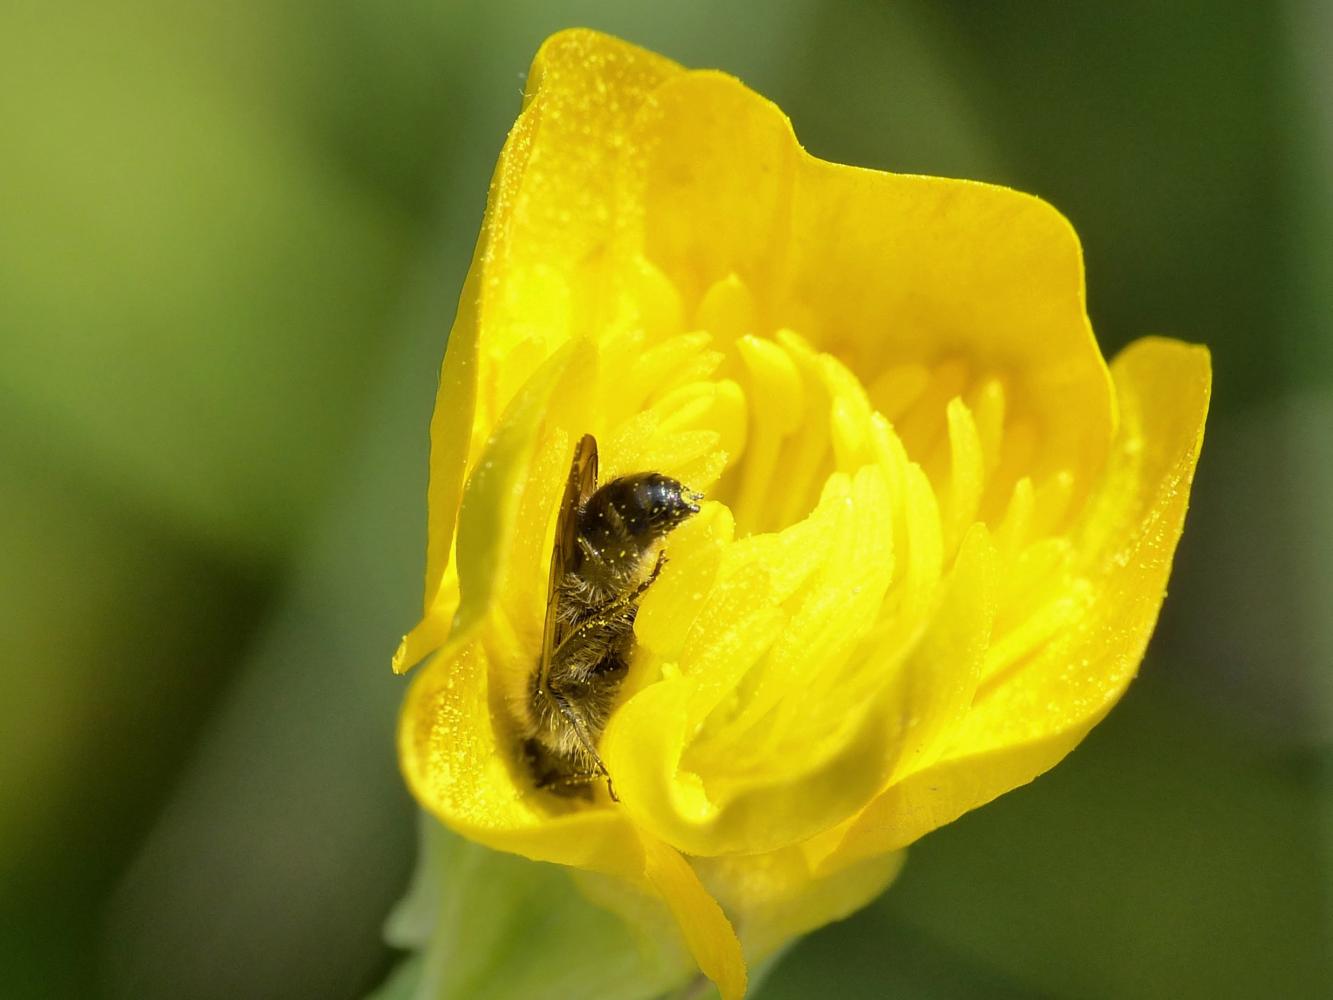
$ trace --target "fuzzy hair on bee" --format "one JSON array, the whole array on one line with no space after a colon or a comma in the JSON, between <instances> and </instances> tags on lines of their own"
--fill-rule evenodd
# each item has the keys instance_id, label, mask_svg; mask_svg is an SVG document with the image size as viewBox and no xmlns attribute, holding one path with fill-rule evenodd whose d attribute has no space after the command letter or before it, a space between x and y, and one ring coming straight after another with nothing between
<instances>
[{"instance_id":1,"label":"fuzzy hair on bee","mask_svg":"<svg viewBox=\"0 0 1333 1000\"><path fill-rule=\"evenodd\" d=\"M632 652L634 623L640 600L665 563L664 541L669 532L699 511L698 496L671 477L655 472L630 474L597 486L598 451L595 438L586 434L577 444L558 516L550 573L541 651L521 709L522 749L536 786L563 795L590 796L594 782L605 777L613 797L611 779L596 747L615 706Z\"/></svg>"}]
</instances>

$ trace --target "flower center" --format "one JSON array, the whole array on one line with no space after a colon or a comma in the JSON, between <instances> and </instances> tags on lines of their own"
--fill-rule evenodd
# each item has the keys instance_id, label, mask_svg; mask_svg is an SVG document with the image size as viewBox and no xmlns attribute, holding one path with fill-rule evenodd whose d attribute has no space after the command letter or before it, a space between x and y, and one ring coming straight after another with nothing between
<instances>
[{"instance_id":1,"label":"flower center","mask_svg":"<svg viewBox=\"0 0 1333 1000\"><path fill-rule=\"evenodd\" d=\"M783 772L811 768L843 745L866 705L893 677L946 594L968 532L980 521L1007 567L997 590L996 642L982 672L982 683L1002 676L1075 610L1068 602L1069 542L1056 532L1070 512L1075 478L1063 469L1035 477L1038 427L1016 404L1004 372L977 372L959 359L895 360L819 350L793 329L763 329L754 296L734 275L710 286L689 320L682 318L679 298L657 286L658 304L619 346L611 341L603 360L604 413L613 416L611 475L651 468L677 477L727 509L723 527L682 529L658 595L646 599L638 630L650 677L683 678L698 686L697 723L681 760L682 789L696 788L702 808ZM703 640L701 607L735 600L738 614L770 618L750 636L740 626ZM697 540L707 529L717 532L717 555L708 557Z\"/></svg>"},{"instance_id":2,"label":"flower center","mask_svg":"<svg viewBox=\"0 0 1333 1000\"><path fill-rule=\"evenodd\" d=\"M698 346L699 383L671 398L693 408L693 414L676 414L676 423L705 415L727 455L719 481L702 485L732 512L738 536L778 531L797 523L814 509L829 477L836 472L854 473L863 463L877 461L868 443L885 430L932 484L949 553L972 523L979 520L1017 542L1053 533L1063 524L1073 502L1073 475L1065 468L1033 475L1040 438L1035 420L1016 406L1004 372L977 372L961 359L946 357L933 361L847 356L836 348L822 352L802 338L800 329L762 330L752 292L734 275L713 284L703 295L687 337ZM699 406L705 396L713 405L724 395L727 405Z\"/></svg>"}]
</instances>

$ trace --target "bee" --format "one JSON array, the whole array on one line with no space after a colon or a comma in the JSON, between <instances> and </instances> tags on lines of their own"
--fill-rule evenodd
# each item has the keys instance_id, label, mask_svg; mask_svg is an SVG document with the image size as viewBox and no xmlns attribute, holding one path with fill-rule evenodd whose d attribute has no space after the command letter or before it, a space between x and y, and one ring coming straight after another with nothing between
<instances>
[{"instance_id":1,"label":"bee","mask_svg":"<svg viewBox=\"0 0 1333 1000\"><path fill-rule=\"evenodd\" d=\"M664 540L669 532L699 511L700 495L686 490L680 482L661 473L647 472L618 477L598 487L598 452L595 437L586 435L577 443L558 515L549 580L541 652L527 692L523 750L537 787L559 794L590 797L592 784L605 777L612 799L616 799L609 772L596 750L628 668L639 601L665 565Z\"/></svg>"}]
</instances>

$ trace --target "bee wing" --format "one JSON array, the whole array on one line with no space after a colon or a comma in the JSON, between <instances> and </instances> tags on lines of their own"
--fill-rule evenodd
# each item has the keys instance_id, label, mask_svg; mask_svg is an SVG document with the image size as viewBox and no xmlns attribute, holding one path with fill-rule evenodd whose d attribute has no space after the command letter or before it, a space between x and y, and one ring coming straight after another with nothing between
<instances>
[{"instance_id":1,"label":"bee wing","mask_svg":"<svg viewBox=\"0 0 1333 1000\"><path fill-rule=\"evenodd\" d=\"M561 641L563 628L559 614L559 584L575 555L577 547L577 516L579 508L596 489L598 470L598 453L596 439L591 435L584 435L575 448L569 475L562 498L558 516L548 586L540 665L540 682L542 687L546 687L552 652Z\"/></svg>"}]
</instances>

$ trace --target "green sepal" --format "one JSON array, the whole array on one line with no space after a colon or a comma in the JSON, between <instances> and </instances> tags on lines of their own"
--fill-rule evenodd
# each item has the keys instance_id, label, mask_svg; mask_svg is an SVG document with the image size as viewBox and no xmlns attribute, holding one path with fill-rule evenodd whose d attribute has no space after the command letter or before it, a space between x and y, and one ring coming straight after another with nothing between
<instances>
[{"instance_id":1,"label":"green sepal","mask_svg":"<svg viewBox=\"0 0 1333 1000\"><path fill-rule=\"evenodd\" d=\"M664 906L617 882L491 850L453 834L431 817L422 816L419 861L406 896L390 914L384 931L389 944L411 952L368 1000L567 1000L570 996L596 1000L648 1000L687 989L698 974Z\"/></svg>"}]
</instances>

